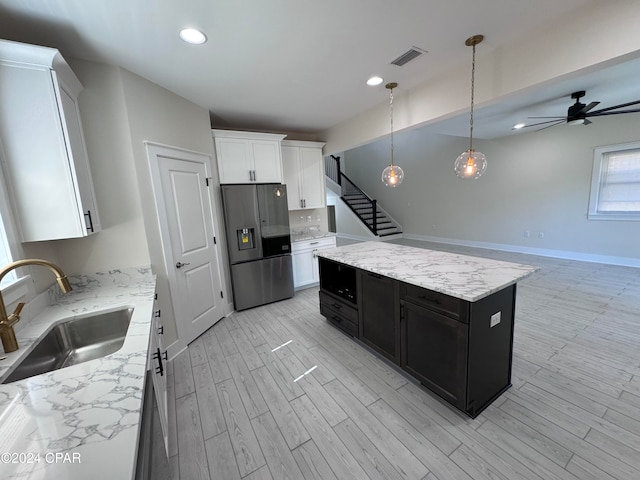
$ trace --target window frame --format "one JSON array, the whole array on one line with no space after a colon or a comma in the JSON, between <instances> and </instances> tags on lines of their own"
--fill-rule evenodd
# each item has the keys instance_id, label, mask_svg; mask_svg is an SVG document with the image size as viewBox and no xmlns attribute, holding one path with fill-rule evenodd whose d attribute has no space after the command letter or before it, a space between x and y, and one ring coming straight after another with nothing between
<instances>
[{"instance_id":1,"label":"window frame","mask_svg":"<svg viewBox=\"0 0 640 480\"><path fill-rule=\"evenodd\" d=\"M605 220L628 221L640 221L640 211L626 213L614 212L610 213L599 211L598 208L600 194L603 181L603 175L605 171L604 162L607 154L629 150L637 150L640 154L640 142L632 142L630 143L620 144L598 147L594 148L594 153L589 203L587 216L588 220Z\"/></svg>"},{"instance_id":2,"label":"window frame","mask_svg":"<svg viewBox=\"0 0 640 480\"><path fill-rule=\"evenodd\" d=\"M5 167L4 156L4 149L0 141L0 220L6 236L7 242L6 246L11 261L24 258L24 252L19 238L18 227L13 212L4 172ZM16 302L23 300L30 294L31 282L31 275L22 273L18 270L13 270L4 278L5 282L0 288L5 306L11 305ZM5 265L0 265L1 269Z\"/></svg>"}]
</instances>

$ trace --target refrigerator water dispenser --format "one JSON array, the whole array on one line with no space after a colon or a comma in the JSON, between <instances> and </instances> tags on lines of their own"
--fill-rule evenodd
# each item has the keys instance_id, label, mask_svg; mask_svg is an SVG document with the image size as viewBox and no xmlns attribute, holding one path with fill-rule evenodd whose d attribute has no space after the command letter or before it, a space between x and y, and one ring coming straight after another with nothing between
<instances>
[{"instance_id":1,"label":"refrigerator water dispenser","mask_svg":"<svg viewBox=\"0 0 640 480\"><path fill-rule=\"evenodd\" d=\"M244 228L240 229L237 229L237 244L239 250L247 250L255 248L255 232L254 228Z\"/></svg>"}]
</instances>

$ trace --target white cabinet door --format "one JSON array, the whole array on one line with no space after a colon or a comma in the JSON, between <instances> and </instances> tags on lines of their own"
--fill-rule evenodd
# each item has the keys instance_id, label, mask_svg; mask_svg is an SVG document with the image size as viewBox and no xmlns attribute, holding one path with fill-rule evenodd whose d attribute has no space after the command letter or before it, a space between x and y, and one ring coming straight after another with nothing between
<instances>
[{"instance_id":1,"label":"white cabinet door","mask_svg":"<svg viewBox=\"0 0 640 480\"><path fill-rule=\"evenodd\" d=\"M77 102L62 81L58 79L60 98L60 104L64 119L65 135L68 140L71 172L75 181L75 188L78 193L77 197L79 210L78 215L84 219L86 228L88 233L93 233L100 230L100 223L95 202L95 196L81 122Z\"/></svg>"},{"instance_id":2,"label":"white cabinet door","mask_svg":"<svg viewBox=\"0 0 640 480\"><path fill-rule=\"evenodd\" d=\"M165 445L165 449L168 453L168 417L167 394L167 366L166 351L163 340L163 327L159 319L160 311L156 302L154 305L154 317L152 318L151 329L149 359L149 363L152 374L154 390L160 416L160 421Z\"/></svg>"},{"instance_id":3,"label":"white cabinet door","mask_svg":"<svg viewBox=\"0 0 640 480\"><path fill-rule=\"evenodd\" d=\"M317 282L314 278L314 265L313 250L304 250L304 251L292 253L292 258L294 282L294 287L297 288ZM317 270L317 258L316 261L315 267Z\"/></svg>"},{"instance_id":4,"label":"white cabinet door","mask_svg":"<svg viewBox=\"0 0 640 480\"><path fill-rule=\"evenodd\" d=\"M3 149L7 180L23 242L83 237L98 231L100 227L80 117L77 106L77 96L83 87L57 50L48 48L0 40L0 76L2 83L0 90L0 139Z\"/></svg>"},{"instance_id":5,"label":"white cabinet door","mask_svg":"<svg viewBox=\"0 0 640 480\"><path fill-rule=\"evenodd\" d=\"M287 185L289 210L312 209L322 208L326 206L324 168L322 153L323 143L296 141L282 141L283 172L284 181Z\"/></svg>"},{"instance_id":6,"label":"white cabinet door","mask_svg":"<svg viewBox=\"0 0 640 480\"><path fill-rule=\"evenodd\" d=\"M252 181L252 163L250 159L249 145L248 141L243 139L223 138L216 138L215 142L220 178L220 183L247 183Z\"/></svg>"},{"instance_id":7,"label":"white cabinet door","mask_svg":"<svg viewBox=\"0 0 640 480\"><path fill-rule=\"evenodd\" d=\"M213 129L212 133L215 139L216 157L221 184L272 183L282 183L282 170L281 141L285 135L248 132L219 130Z\"/></svg>"},{"instance_id":8,"label":"white cabinet door","mask_svg":"<svg viewBox=\"0 0 640 480\"><path fill-rule=\"evenodd\" d=\"M319 269L318 265L317 252L323 250L335 247L336 241L335 237L328 237L318 239L296 242L292 243L292 253L294 280L294 287L299 288L319 283Z\"/></svg>"},{"instance_id":9,"label":"white cabinet door","mask_svg":"<svg viewBox=\"0 0 640 480\"><path fill-rule=\"evenodd\" d=\"M326 206L325 183L325 178L322 153L321 149L301 147L299 154L299 161L301 190L305 208L322 208Z\"/></svg>"},{"instance_id":10,"label":"white cabinet door","mask_svg":"<svg viewBox=\"0 0 640 480\"><path fill-rule=\"evenodd\" d=\"M283 183L287 184L287 190L288 210L297 210L303 208L300 194L299 167L299 149L295 147L282 146Z\"/></svg>"},{"instance_id":11,"label":"white cabinet door","mask_svg":"<svg viewBox=\"0 0 640 480\"><path fill-rule=\"evenodd\" d=\"M282 183L282 166L280 146L280 142L276 141L249 141L253 159L254 181L258 183Z\"/></svg>"}]
</instances>

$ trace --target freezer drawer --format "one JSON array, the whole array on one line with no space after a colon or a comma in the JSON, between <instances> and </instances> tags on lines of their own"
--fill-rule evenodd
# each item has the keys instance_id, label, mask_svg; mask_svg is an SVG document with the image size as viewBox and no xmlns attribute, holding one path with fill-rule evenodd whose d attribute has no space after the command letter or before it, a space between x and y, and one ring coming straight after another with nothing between
<instances>
[{"instance_id":1,"label":"freezer drawer","mask_svg":"<svg viewBox=\"0 0 640 480\"><path fill-rule=\"evenodd\" d=\"M294 293L292 266L292 260L289 254L255 261L232 265L231 269L235 310L242 310L292 297Z\"/></svg>"}]
</instances>

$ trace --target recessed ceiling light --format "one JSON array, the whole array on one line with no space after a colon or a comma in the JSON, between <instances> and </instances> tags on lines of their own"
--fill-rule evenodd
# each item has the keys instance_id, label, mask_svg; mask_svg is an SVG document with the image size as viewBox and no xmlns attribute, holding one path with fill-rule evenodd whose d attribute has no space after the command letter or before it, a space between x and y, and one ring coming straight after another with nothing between
<instances>
[{"instance_id":1,"label":"recessed ceiling light","mask_svg":"<svg viewBox=\"0 0 640 480\"><path fill-rule=\"evenodd\" d=\"M511 128L516 129L520 129L526 126L526 124L524 123L520 123L516 124Z\"/></svg>"},{"instance_id":2,"label":"recessed ceiling light","mask_svg":"<svg viewBox=\"0 0 640 480\"><path fill-rule=\"evenodd\" d=\"M205 43L207 41L207 37L200 31L196 29L192 28L185 28L180 31L179 35L182 40L188 43L197 45Z\"/></svg>"},{"instance_id":3,"label":"recessed ceiling light","mask_svg":"<svg viewBox=\"0 0 640 480\"><path fill-rule=\"evenodd\" d=\"M371 86L375 86L380 85L383 81L383 79L381 77L377 76L373 76L366 81L367 85Z\"/></svg>"}]
</instances>

